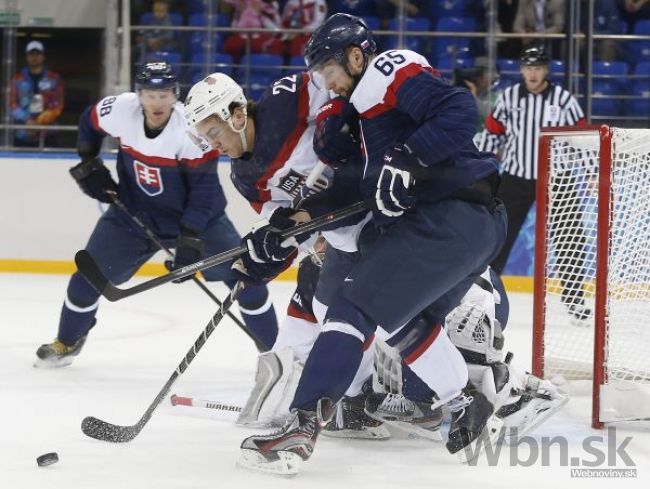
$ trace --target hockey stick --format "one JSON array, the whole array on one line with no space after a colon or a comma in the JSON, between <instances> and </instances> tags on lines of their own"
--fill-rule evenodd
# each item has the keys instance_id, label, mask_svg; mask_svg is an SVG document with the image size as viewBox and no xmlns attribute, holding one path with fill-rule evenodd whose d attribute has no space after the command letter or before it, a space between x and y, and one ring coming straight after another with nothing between
<instances>
[{"instance_id":1,"label":"hockey stick","mask_svg":"<svg viewBox=\"0 0 650 489\"><path fill-rule=\"evenodd\" d=\"M234 412L240 413L243 408L240 406L225 404L219 401L204 400L191 397L180 396L173 393L170 398L172 406L184 406L199 407L221 411Z\"/></svg>"},{"instance_id":2,"label":"hockey stick","mask_svg":"<svg viewBox=\"0 0 650 489\"><path fill-rule=\"evenodd\" d=\"M236 300L244 285L243 281L238 281L229 295L204 329L153 401L136 424L127 426L112 424L94 417L85 417L80 425L84 435L103 441L118 443L124 443L133 440L141 431L170 390L178 377L183 374L205 343L216 327Z\"/></svg>"},{"instance_id":3,"label":"hockey stick","mask_svg":"<svg viewBox=\"0 0 650 489\"><path fill-rule=\"evenodd\" d=\"M174 255L171 251L154 232L135 215L131 213L124 203L120 200L114 192L107 192L113 203L160 249L166 253L169 258L173 259ZM264 351L265 347L232 312L227 311L228 316L256 345L259 351ZM223 302L215 296L197 276L193 276L192 279L195 284L221 308Z\"/></svg>"},{"instance_id":4,"label":"hockey stick","mask_svg":"<svg viewBox=\"0 0 650 489\"><path fill-rule=\"evenodd\" d=\"M117 301L125 298L151 289L172 281L237 258L247 252L247 248L244 244L239 247L208 257L195 263L131 287L123 289L117 287L109 281L86 250L79 250L75 256L75 262L79 270L93 286L105 297L110 301ZM375 199L371 199L367 201L362 201L324 215L302 224L297 225L281 233L282 238L293 237L311 233L325 226L370 209Z\"/></svg>"}]
</instances>

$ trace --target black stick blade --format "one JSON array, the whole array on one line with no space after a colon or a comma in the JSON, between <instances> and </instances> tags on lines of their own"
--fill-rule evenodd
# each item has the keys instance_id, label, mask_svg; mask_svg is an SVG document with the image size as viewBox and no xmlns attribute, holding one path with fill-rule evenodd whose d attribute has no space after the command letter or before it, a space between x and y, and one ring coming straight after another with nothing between
<instances>
[{"instance_id":1,"label":"black stick blade","mask_svg":"<svg viewBox=\"0 0 650 489\"><path fill-rule=\"evenodd\" d=\"M97 291L109 300L113 302L122 299L122 292L110 282L99 268L97 264L90 254L85 250L79 250L75 256L75 262L79 271Z\"/></svg>"},{"instance_id":2,"label":"black stick blade","mask_svg":"<svg viewBox=\"0 0 650 489\"><path fill-rule=\"evenodd\" d=\"M90 416L83 419L81 426L82 432L89 437L102 441L114 443L124 443L129 442L135 438L139 433L138 425L130 426L123 426L111 424L94 417Z\"/></svg>"}]
</instances>

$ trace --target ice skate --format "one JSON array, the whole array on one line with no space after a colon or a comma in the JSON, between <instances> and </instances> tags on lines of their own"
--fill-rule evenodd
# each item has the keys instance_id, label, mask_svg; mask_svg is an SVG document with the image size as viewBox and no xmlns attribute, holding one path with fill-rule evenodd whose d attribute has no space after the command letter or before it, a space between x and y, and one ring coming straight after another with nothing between
<instances>
[{"instance_id":1,"label":"ice skate","mask_svg":"<svg viewBox=\"0 0 650 489\"><path fill-rule=\"evenodd\" d=\"M369 416L406 432L413 432L424 438L435 441L443 441L439 431L443 416L440 408L431 411L431 402L413 402L401 394L385 393L370 393L366 399L365 410Z\"/></svg>"},{"instance_id":2,"label":"ice skate","mask_svg":"<svg viewBox=\"0 0 650 489\"><path fill-rule=\"evenodd\" d=\"M525 382L525 388L520 397L516 402L504 405L498 410L497 415L503 420L505 429L505 440L508 444L514 442L520 437L531 431L546 421L564 406L569 400L568 396L559 391L550 381L541 379L532 375L528 375Z\"/></svg>"},{"instance_id":3,"label":"ice skate","mask_svg":"<svg viewBox=\"0 0 650 489\"><path fill-rule=\"evenodd\" d=\"M363 393L359 395L352 397L345 396L336 406L336 411L331 421L324 426L322 433L324 436L340 438L378 440L385 440L390 438L390 433L381 421L374 419L364 412L366 397Z\"/></svg>"},{"instance_id":4,"label":"ice skate","mask_svg":"<svg viewBox=\"0 0 650 489\"><path fill-rule=\"evenodd\" d=\"M291 420L278 432L268 435L256 435L246 438L241 444L241 455L237 463L240 467L255 471L271 474L289 476L296 475L303 461L308 460L312 454L316 440L324 425L329 422L334 412L334 405L331 400L325 398L318 401L316 411L293 410Z\"/></svg>"},{"instance_id":5,"label":"ice skate","mask_svg":"<svg viewBox=\"0 0 650 489\"><path fill-rule=\"evenodd\" d=\"M57 338L52 343L40 345L36 353L37 359L33 365L38 368L55 368L64 367L70 365L74 359L81 351L87 338L87 334L81 337L77 342L72 345L67 345L63 343Z\"/></svg>"},{"instance_id":6,"label":"ice skate","mask_svg":"<svg viewBox=\"0 0 650 489\"><path fill-rule=\"evenodd\" d=\"M460 395L450 401L447 406L452 416L448 439L446 446L449 452L457 455L461 463L469 463L475 461L479 456L486 442L495 445L501 433L503 421L493 414L493 406L482 393L472 388L465 387Z\"/></svg>"}]
</instances>

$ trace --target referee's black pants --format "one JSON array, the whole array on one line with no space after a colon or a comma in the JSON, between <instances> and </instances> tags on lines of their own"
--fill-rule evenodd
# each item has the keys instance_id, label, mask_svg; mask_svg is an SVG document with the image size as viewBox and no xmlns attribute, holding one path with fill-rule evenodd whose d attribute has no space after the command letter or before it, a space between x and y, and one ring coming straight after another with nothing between
<instances>
[{"instance_id":1,"label":"referee's black pants","mask_svg":"<svg viewBox=\"0 0 650 489\"><path fill-rule=\"evenodd\" d=\"M529 180L514 176L508 173L503 173L497 194L498 198L502 200L505 206L508 218L507 233L505 242L500 252L491 264L492 269L500 275L507 262L511 250L522 227L529 211L532 205L535 201L536 187L536 180Z\"/></svg>"}]
</instances>

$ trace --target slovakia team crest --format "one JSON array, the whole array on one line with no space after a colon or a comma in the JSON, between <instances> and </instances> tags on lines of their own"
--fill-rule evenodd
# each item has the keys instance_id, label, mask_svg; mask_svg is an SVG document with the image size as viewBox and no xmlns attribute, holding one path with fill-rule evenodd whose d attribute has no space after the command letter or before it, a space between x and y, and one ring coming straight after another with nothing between
<instances>
[{"instance_id":1,"label":"slovakia team crest","mask_svg":"<svg viewBox=\"0 0 650 489\"><path fill-rule=\"evenodd\" d=\"M134 160L134 169L138 186L149 196L155 196L160 194L164 191L160 168L150 167L139 161Z\"/></svg>"}]
</instances>

